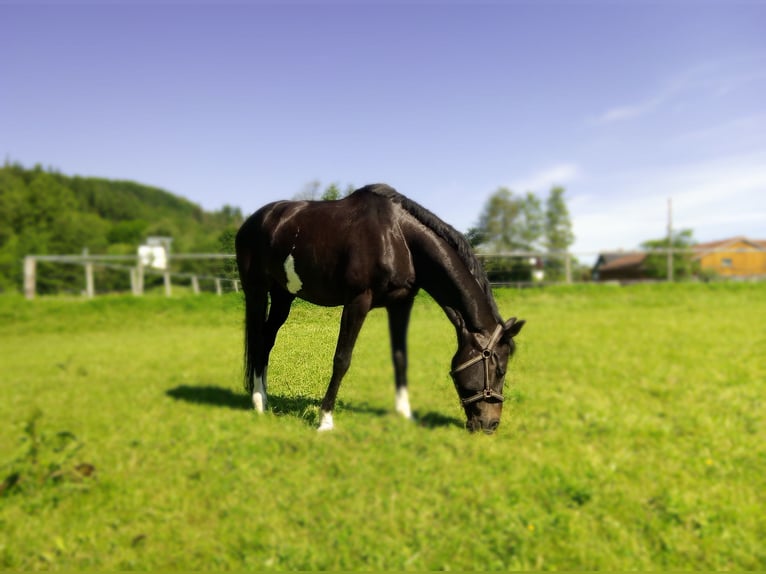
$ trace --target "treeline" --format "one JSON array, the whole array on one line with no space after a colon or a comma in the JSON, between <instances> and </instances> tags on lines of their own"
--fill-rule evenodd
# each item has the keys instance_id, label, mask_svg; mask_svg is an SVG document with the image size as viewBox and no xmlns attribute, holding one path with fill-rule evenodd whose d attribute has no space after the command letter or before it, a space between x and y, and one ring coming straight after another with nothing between
<instances>
[{"instance_id":1,"label":"treeline","mask_svg":"<svg viewBox=\"0 0 766 574\"><path fill-rule=\"evenodd\" d=\"M173 253L233 253L233 237L244 219L240 209L228 205L217 211L207 212L195 203L161 189L133 182L65 175L38 165L32 168L6 162L0 169L0 292L20 290L23 282L22 261L26 255L81 254L85 248L90 254L135 255L138 247L150 236L171 237ZM552 255L566 251L574 239L563 187L554 187L544 201L531 193L519 195L501 187L487 200L476 224L465 235L476 249L492 281L529 281L536 271L544 271L547 280L562 279L564 261ZM39 263L38 293L79 292L83 285L83 269L77 266ZM172 271L235 277L234 262L217 260L174 263ZM349 194L355 186L335 183L326 186L312 180L296 198L334 200ZM97 270L97 291L130 290L129 276L126 272L102 267ZM553 256L539 259L517 256L483 258L483 254L533 250L547 252Z\"/></svg>"},{"instance_id":2,"label":"treeline","mask_svg":"<svg viewBox=\"0 0 766 574\"><path fill-rule=\"evenodd\" d=\"M172 252L232 252L232 237L244 218L239 208L227 206L218 211L208 212L192 202L161 189L127 181L65 175L38 165L31 169L7 162L0 170L0 291L15 291L20 289L22 281L21 261L27 254L80 254L85 248L92 254L135 254L148 235L173 237ZM71 289L82 281L82 270L52 265L41 274L38 289L42 292ZM128 279L125 273L107 274L98 280L103 289L128 289ZM196 271L220 272L221 263L209 263L210 269L200 269L200 262L194 262Z\"/></svg>"}]
</instances>

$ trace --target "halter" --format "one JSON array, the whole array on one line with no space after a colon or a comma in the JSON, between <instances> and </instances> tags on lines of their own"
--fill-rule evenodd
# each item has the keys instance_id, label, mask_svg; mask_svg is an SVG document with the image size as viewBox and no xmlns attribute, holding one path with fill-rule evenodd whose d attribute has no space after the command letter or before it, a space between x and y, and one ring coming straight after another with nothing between
<instances>
[{"instance_id":1,"label":"halter","mask_svg":"<svg viewBox=\"0 0 766 574\"><path fill-rule=\"evenodd\" d=\"M494 349L499 341L504 329L503 324L498 324L487 346L482 350L480 354L470 359L459 365L454 369L450 373L457 388L457 384L454 380L454 375L481 361L484 361L484 389L467 398L460 398L463 407L478 401L493 398L502 402L504 399L503 395L490 388L489 360L494 353Z\"/></svg>"}]
</instances>

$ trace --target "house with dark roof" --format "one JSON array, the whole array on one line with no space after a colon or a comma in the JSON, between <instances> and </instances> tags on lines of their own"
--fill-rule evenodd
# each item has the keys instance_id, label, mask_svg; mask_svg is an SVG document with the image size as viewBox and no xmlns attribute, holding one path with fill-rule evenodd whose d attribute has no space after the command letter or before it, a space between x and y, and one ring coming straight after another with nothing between
<instances>
[{"instance_id":1,"label":"house with dark roof","mask_svg":"<svg viewBox=\"0 0 766 574\"><path fill-rule=\"evenodd\" d=\"M591 274L593 281L632 281L646 279L648 278L644 264L647 256L645 252L628 252L621 251L617 252L609 252L601 253L598 258L592 269Z\"/></svg>"},{"instance_id":2,"label":"house with dark roof","mask_svg":"<svg viewBox=\"0 0 766 574\"><path fill-rule=\"evenodd\" d=\"M754 240L744 237L735 237L718 241L697 244L692 247L692 261L696 262L700 271L714 273L724 277L766 277L766 240ZM593 281L635 281L649 278L646 267L648 252L629 252L620 251L601 253L591 271Z\"/></svg>"}]
</instances>

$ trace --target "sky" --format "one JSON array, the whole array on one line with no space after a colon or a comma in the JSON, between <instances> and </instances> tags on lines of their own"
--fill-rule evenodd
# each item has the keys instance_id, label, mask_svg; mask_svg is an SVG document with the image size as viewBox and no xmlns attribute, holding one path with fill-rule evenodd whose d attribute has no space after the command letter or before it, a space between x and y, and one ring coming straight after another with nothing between
<instances>
[{"instance_id":1,"label":"sky","mask_svg":"<svg viewBox=\"0 0 766 574\"><path fill-rule=\"evenodd\" d=\"M598 251L634 248L666 234L670 198L674 229L691 229L700 243L740 235L766 240L766 1L723 0L600 0L360 2L288 1L280 2L72 1L0 0L0 151L3 161L54 168L65 174L127 179L162 188L214 210L228 203L248 214L267 202L294 197L315 180L342 186L387 182L463 232L475 224L488 197L502 186L520 195L532 191L545 200L552 186L563 186L576 237L572 250L586 260Z\"/></svg>"}]
</instances>

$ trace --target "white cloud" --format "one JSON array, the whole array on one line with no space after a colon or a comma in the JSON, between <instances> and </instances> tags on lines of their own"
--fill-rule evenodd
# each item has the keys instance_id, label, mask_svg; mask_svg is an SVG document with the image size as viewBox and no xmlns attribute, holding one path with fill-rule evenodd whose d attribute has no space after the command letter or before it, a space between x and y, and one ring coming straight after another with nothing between
<instances>
[{"instance_id":1,"label":"white cloud","mask_svg":"<svg viewBox=\"0 0 766 574\"><path fill-rule=\"evenodd\" d=\"M665 96L659 96L643 102L628 105L618 106L608 109L597 118L598 123L608 123L640 117L655 110L664 100Z\"/></svg>"},{"instance_id":2,"label":"white cloud","mask_svg":"<svg viewBox=\"0 0 766 574\"><path fill-rule=\"evenodd\" d=\"M576 239L573 251L590 253L621 248L634 249L644 241L661 237L665 234L667 222L667 200L672 197L674 230L691 228L697 241L717 240L736 235L744 235L759 239L766 238L766 150L755 153L681 165L660 169L618 174L599 180L586 181L590 195L570 206Z\"/></svg>"},{"instance_id":3,"label":"white cloud","mask_svg":"<svg viewBox=\"0 0 766 574\"><path fill-rule=\"evenodd\" d=\"M528 191L539 192L547 192L551 187L559 185L564 186L578 179L581 175L582 171L580 167L575 163L561 163L550 166L542 170L508 183L508 187L515 192L524 193Z\"/></svg>"},{"instance_id":4,"label":"white cloud","mask_svg":"<svg viewBox=\"0 0 766 574\"><path fill-rule=\"evenodd\" d=\"M726 58L700 62L655 87L654 94L636 102L612 106L596 116L596 123L605 124L640 118L657 111L662 107L676 103L686 95L709 98L722 98L740 90L751 89L766 79L766 73L761 69L766 61L766 55L757 54L753 56L745 56Z\"/></svg>"}]
</instances>

